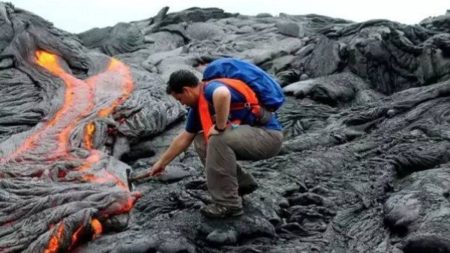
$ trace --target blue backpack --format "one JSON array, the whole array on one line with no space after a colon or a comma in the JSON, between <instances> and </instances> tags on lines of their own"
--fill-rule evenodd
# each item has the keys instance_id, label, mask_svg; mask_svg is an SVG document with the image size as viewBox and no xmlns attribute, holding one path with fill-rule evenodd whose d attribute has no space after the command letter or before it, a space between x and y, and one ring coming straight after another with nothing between
<instances>
[{"instance_id":1,"label":"blue backpack","mask_svg":"<svg viewBox=\"0 0 450 253\"><path fill-rule=\"evenodd\" d=\"M281 107L285 100L284 94L279 84L262 69L252 64L236 58L222 58L209 63L203 73L203 81L209 81L215 79L222 78L239 79L245 83L254 91L258 98L261 105L270 111L275 111Z\"/></svg>"}]
</instances>

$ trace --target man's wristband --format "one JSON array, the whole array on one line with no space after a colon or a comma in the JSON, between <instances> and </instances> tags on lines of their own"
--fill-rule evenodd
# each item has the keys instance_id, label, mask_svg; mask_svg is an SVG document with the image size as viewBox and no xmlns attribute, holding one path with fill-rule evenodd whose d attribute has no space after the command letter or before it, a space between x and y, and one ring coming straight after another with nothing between
<instances>
[{"instance_id":1,"label":"man's wristband","mask_svg":"<svg viewBox=\"0 0 450 253\"><path fill-rule=\"evenodd\" d=\"M219 132L224 132L226 129L226 127L222 129L220 129L216 126L218 125L214 125L214 129Z\"/></svg>"}]
</instances>

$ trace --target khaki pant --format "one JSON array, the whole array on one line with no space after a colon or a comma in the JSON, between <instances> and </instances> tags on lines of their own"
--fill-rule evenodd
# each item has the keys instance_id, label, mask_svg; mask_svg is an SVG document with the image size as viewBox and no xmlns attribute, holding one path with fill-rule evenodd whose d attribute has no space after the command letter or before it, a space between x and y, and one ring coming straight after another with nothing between
<instances>
[{"instance_id":1,"label":"khaki pant","mask_svg":"<svg viewBox=\"0 0 450 253\"><path fill-rule=\"evenodd\" d=\"M238 160L257 160L269 158L277 154L280 150L283 137L281 131L269 130L258 127L253 127L246 125L242 125L234 128L227 128L226 131L218 135L213 135L209 137L208 145L205 144L203 133L197 134L194 141L195 148L201 160L205 167L207 184L208 189L214 202L224 206L242 208L242 201L238 194L238 189L239 185L247 185L254 182L253 177L239 166L236 162Z\"/></svg>"}]
</instances>

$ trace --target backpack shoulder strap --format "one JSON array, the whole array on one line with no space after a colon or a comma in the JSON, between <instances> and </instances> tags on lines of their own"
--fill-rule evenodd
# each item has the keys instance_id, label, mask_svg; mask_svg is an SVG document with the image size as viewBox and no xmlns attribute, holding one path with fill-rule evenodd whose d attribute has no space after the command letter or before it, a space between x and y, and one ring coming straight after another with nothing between
<instances>
[{"instance_id":1,"label":"backpack shoulder strap","mask_svg":"<svg viewBox=\"0 0 450 253\"><path fill-rule=\"evenodd\" d=\"M259 113L259 108L260 106L258 98L256 94L247 84L242 81L237 79L224 78L220 78L218 79L214 79L214 81L218 81L232 88L241 94L245 98L246 102L247 103L232 103L230 109L233 110L239 110L245 108L251 108L253 113Z\"/></svg>"}]
</instances>

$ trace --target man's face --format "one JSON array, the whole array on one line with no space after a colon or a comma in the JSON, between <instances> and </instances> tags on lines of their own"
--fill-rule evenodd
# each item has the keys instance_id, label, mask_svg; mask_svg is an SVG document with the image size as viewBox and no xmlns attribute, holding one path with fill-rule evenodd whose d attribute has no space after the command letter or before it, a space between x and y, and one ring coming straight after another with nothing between
<instances>
[{"instance_id":1,"label":"man's face","mask_svg":"<svg viewBox=\"0 0 450 253\"><path fill-rule=\"evenodd\" d=\"M195 94L195 88L191 87L184 87L183 90L183 92L179 93L172 92L171 95L182 104L185 105L192 107L197 105L197 97Z\"/></svg>"}]
</instances>

